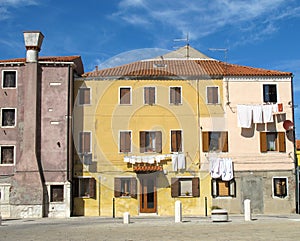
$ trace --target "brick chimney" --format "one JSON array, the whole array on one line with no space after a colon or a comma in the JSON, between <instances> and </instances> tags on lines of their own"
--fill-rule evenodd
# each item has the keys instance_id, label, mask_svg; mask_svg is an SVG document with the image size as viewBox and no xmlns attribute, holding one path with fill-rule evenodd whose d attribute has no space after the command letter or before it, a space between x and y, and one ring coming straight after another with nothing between
<instances>
[{"instance_id":1,"label":"brick chimney","mask_svg":"<svg viewBox=\"0 0 300 241\"><path fill-rule=\"evenodd\" d=\"M33 63L38 62L38 54L41 48L42 43L44 36L40 31L25 31L23 32L26 51L26 62L30 62Z\"/></svg>"}]
</instances>

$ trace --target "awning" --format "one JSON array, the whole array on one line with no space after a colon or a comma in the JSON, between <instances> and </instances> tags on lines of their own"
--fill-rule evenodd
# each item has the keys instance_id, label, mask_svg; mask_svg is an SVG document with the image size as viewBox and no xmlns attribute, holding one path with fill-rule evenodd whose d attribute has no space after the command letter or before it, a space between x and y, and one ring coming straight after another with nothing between
<instances>
[{"instance_id":1,"label":"awning","mask_svg":"<svg viewBox=\"0 0 300 241\"><path fill-rule=\"evenodd\" d=\"M137 164L139 165L134 165L133 168L134 171L137 172L154 172L163 171L163 167L158 165L141 165Z\"/></svg>"}]
</instances>

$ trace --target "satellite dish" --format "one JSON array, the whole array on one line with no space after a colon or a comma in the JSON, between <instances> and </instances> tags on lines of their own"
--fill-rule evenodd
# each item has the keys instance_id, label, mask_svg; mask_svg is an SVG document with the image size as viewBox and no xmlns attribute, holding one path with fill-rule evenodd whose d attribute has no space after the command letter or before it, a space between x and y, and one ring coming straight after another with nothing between
<instances>
[{"instance_id":1,"label":"satellite dish","mask_svg":"<svg viewBox=\"0 0 300 241\"><path fill-rule=\"evenodd\" d=\"M292 130L294 127L294 126L293 122L289 120L285 120L283 123L283 126L286 131Z\"/></svg>"}]
</instances>

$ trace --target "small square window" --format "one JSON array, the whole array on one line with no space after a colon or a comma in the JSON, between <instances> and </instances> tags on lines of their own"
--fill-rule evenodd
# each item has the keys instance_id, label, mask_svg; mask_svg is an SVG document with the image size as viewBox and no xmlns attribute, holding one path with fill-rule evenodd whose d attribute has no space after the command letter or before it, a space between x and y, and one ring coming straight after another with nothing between
<instances>
[{"instance_id":1,"label":"small square window","mask_svg":"<svg viewBox=\"0 0 300 241\"><path fill-rule=\"evenodd\" d=\"M0 164L14 164L14 146L1 146L1 162Z\"/></svg>"},{"instance_id":2,"label":"small square window","mask_svg":"<svg viewBox=\"0 0 300 241\"><path fill-rule=\"evenodd\" d=\"M219 88L217 87L207 87L207 104L218 104L219 102Z\"/></svg>"},{"instance_id":3,"label":"small square window","mask_svg":"<svg viewBox=\"0 0 300 241\"><path fill-rule=\"evenodd\" d=\"M140 131L140 152L143 153L152 152L161 153L162 151L162 135L161 131Z\"/></svg>"},{"instance_id":4,"label":"small square window","mask_svg":"<svg viewBox=\"0 0 300 241\"><path fill-rule=\"evenodd\" d=\"M156 102L155 97L156 97L155 94L155 87L144 87L144 104L152 105L155 104L155 100Z\"/></svg>"},{"instance_id":5,"label":"small square window","mask_svg":"<svg viewBox=\"0 0 300 241\"><path fill-rule=\"evenodd\" d=\"M171 130L171 152L182 152L182 131L180 130Z\"/></svg>"},{"instance_id":6,"label":"small square window","mask_svg":"<svg viewBox=\"0 0 300 241\"><path fill-rule=\"evenodd\" d=\"M16 110L14 109L2 109L1 112L2 119L1 124L2 122L2 127L13 127L15 126L16 116Z\"/></svg>"},{"instance_id":7,"label":"small square window","mask_svg":"<svg viewBox=\"0 0 300 241\"><path fill-rule=\"evenodd\" d=\"M136 198L137 196L137 182L136 178L132 177L121 177L116 177L114 180L114 196L117 197L131 197Z\"/></svg>"},{"instance_id":8,"label":"small square window","mask_svg":"<svg viewBox=\"0 0 300 241\"><path fill-rule=\"evenodd\" d=\"M228 132L217 132L215 131L211 132L207 132L203 131L202 134L202 141L203 151L206 152L213 151L217 151L228 152Z\"/></svg>"},{"instance_id":9,"label":"small square window","mask_svg":"<svg viewBox=\"0 0 300 241\"><path fill-rule=\"evenodd\" d=\"M284 198L287 196L287 193L288 179L285 177L276 178L278 177L274 178L273 179L273 193L275 197Z\"/></svg>"},{"instance_id":10,"label":"small square window","mask_svg":"<svg viewBox=\"0 0 300 241\"><path fill-rule=\"evenodd\" d=\"M77 178L74 180L75 184L74 196L77 197L92 198L96 198L96 179L95 179L91 177L83 177L81 178Z\"/></svg>"},{"instance_id":11,"label":"small square window","mask_svg":"<svg viewBox=\"0 0 300 241\"><path fill-rule=\"evenodd\" d=\"M174 197L199 197L200 195L200 185L199 178L195 177L191 178L187 178L183 177L185 178L171 178L171 196Z\"/></svg>"},{"instance_id":12,"label":"small square window","mask_svg":"<svg viewBox=\"0 0 300 241\"><path fill-rule=\"evenodd\" d=\"M63 202L64 200L64 185L51 185L50 188L50 202Z\"/></svg>"},{"instance_id":13,"label":"small square window","mask_svg":"<svg viewBox=\"0 0 300 241\"><path fill-rule=\"evenodd\" d=\"M229 181L224 181L220 179L212 179L211 183L212 185L211 192L212 190L212 195L214 198L217 197L235 197L236 195L236 187L235 180L233 179Z\"/></svg>"},{"instance_id":14,"label":"small square window","mask_svg":"<svg viewBox=\"0 0 300 241\"><path fill-rule=\"evenodd\" d=\"M119 92L119 103L122 105L130 105L131 103L131 87L120 87Z\"/></svg>"},{"instance_id":15,"label":"small square window","mask_svg":"<svg viewBox=\"0 0 300 241\"><path fill-rule=\"evenodd\" d=\"M177 105L182 104L182 92L181 87L170 87L170 104L172 104Z\"/></svg>"},{"instance_id":16,"label":"small square window","mask_svg":"<svg viewBox=\"0 0 300 241\"><path fill-rule=\"evenodd\" d=\"M265 84L267 85L263 85L263 101L266 103L277 103L277 89L275 84Z\"/></svg>"},{"instance_id":17,"label":"small square window","mask_svg":"<svg viewBox=\"0 0 300 241\"><path fill-rule=\"evenodd\" d=\"M3 76L2 87L5 88L16 88L16 71L3 71Z\"/></svg>"},{"instance_id":18,"label":"small square window","mask_svg":"<svg viewBox=\"0 0 300 241\"><path fill-rule=\"evenodd\" d=\"M85 105L90 104L90 88L80 88L79 91L79 105Z\"/></svg>"}]
</instances>

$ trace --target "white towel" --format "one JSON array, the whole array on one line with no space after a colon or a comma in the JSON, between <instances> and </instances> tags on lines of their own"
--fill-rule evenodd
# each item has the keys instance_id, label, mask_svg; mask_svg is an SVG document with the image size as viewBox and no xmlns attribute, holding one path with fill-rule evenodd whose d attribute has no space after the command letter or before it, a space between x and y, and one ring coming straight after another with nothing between
<instances>
[{"instance_id":1,"label":"white towel","mask_svg":"<svg viewBox=\"0 0 300 241\"><path fill-rule=\"evenodd\" d=\"M135 164L136 160L135 156L132 156L130 159L130 163L133 164Z\"/></svg>"},{"instance_id":2,"label":"white towel","mask_svg":"<svg viewBox=\"0 0 300 241\"><path fill-rule=\"evenodd\" d=\"M252 120L252 106L244 105L237 105L237 110L238 126L242 128L251 128Z\"/></svg>"},{"instance_id":3,"label":"white towel","mask_svg":"<svg viewBox=\"0 0 300 241\"><path fill-rule=\"evenodd\" d=\"M130 163L128 162L130 162L130 158L127 156L124 157L124 162Z\"/></svg>"},{"instance_id":4,"label":"white towel","mask_svg":"<svg viewBox=\"0 0 300 241\"><path fill-rule=\"evenodd\" d=\"M264 123L269 123L274 122L273 116L272 111L273 113L273 105L263 105L263 115Z\"/></svg>"},{"instance_id":5,"label":"white towel","mask_svg":"<svg viewBox=\"0 0 300 241\"><path fill-rule=\"evenodd\" d=\"M154 164L155 160L156 159L152 156L148 158L148 163L150 164Z\"/></svg>"},{"instance_id":6,"label":"white towel","mask_svg":"<svg viewBox=\"0 0 300 241\"><path fill-rule=\"evenodd\" d=\"M209 159L210 169L210 173L212 178L219 178L221 176L220 169L220 160L222 159L218 158L211 158Z\"/></svg>"},{"instance_id":7,"label":"white towel","mask_svg":"<svg viewBox=\"0 0 300 241\"><path fill-rule=\"evenodd\" d=\"M254 105L253 107L252 105L253 115L253 123L263 123L262 107L261 105Z\"/></svg>"},{"instance_id":8,"label":"white towel","mask_svg":"<svg viewBox=\"0 0 300 241\"><path fill-rule=\"evenodd\" d=\"M232 159L230 158L225 158L223 159L224 169L222 173L222 180L225 181L230 181L233 177L233 176Z\"/></svg>"},{"instance_id":9,"label":"white towel","mask_svg":"<svg viewBox=\"0 0 300 241\"><path fill-rule=\"evenodd\" d=\"M178 169L178 155L176 154L172 154L172 167L173 171L177 171Z\"/></svg>"},{"instance_id":10,"label":"white towel","mask_svg":"<svg viewBox=\"0 0 300 241\"><path fill-rule=\"evenodd\" d=\"M179 155L178 153L178 169L185 169L185 154L184 153L180 153Z\"/></svg>"},{"instance_id":11,"label":"white towel","mask_svg":"<svg viewBox=\"0 0 300 241\"><path fill-rule=\"evenodd\" d=\"M278 104L272 104L272 109L273 113L278 113L279 112L278 109Z\"/></svg>"}]
</instances>

